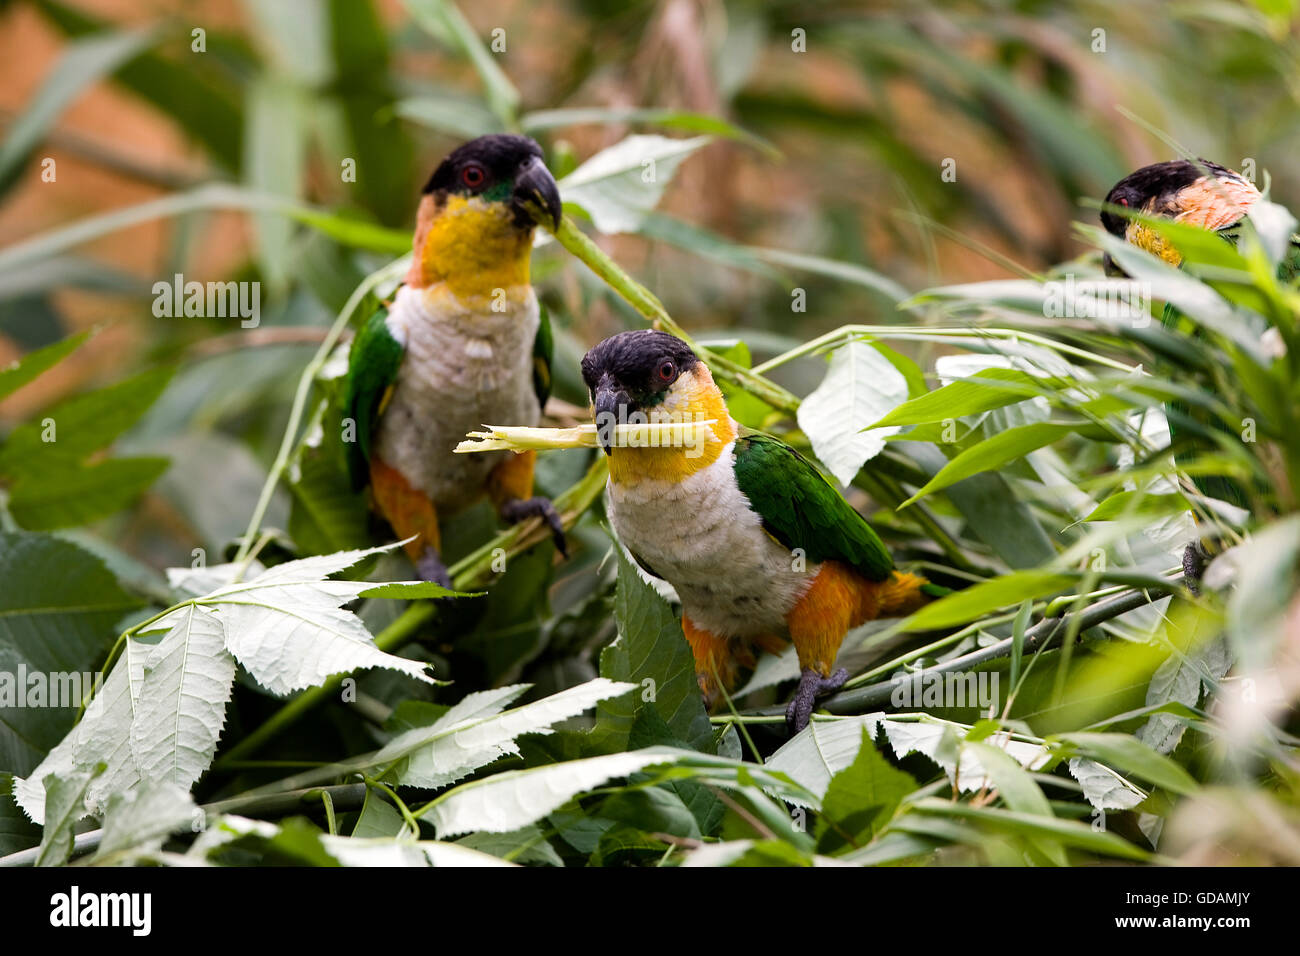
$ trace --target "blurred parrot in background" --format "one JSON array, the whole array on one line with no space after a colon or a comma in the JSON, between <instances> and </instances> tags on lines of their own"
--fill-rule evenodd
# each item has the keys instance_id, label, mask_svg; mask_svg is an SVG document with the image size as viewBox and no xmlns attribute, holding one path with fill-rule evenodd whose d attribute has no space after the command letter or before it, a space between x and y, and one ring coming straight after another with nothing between
<instances>
[{"instance_id":1,"label":"blurred parrot in background","mask_svg":"<svg viewBox=\"0 0 1300 956\"><path fill-rule=\"evenodd\" d=\"M797 650L802 677L786 715L795 732L807 726L817 698L841 686L848 676L844 668L831 672L846 631L875 618L902 616L948 591L916 575L895 571L892 556L871 527L805 457L776 438L743 429L733 420L708 368L682 340L662 332L643 330L616 334L588 352L582 362L582 375L590 392L600 441L609 461L608 512L618 537L645 572L670 582L682 602L682 626L693 653L700 687L709 705L733 682L740 667L753 667L756 649L777 651L792 640ZM616 442L610 424L623 422L631 421L714 421L706 442L660 447L634 447Z\"/></svg>"},{"instance_id":2,"label":"blurred parrot in background","mask_svg":"<svg viewBox=\"0 0 1300 956\"><path fill-rule=\"evenodd\" d=\"M549 499L533 496L534 452L455 455L451 451L467 432L496 421L536 426L550 388L551 332L530 282L530 262L535 223L531 210L540 210L558 226L563 211L558 190L537 143L519 135L486 135L462 145L447 156L424 186L418 208L411 267L390 304L370 317L353 340L343 395L343 416L355 426L355 440L347 443L348 470L355 489L370 485L374 506L401 538L413 538L405 547L422 578L451 586L440 552L439 520L489 495L503 520L512 523L537 515L548 524L562 553L565 539L558 515Z\"/></svg>"},{"instance_id":3,"label":"blurred parrot in background","mask_svg":"<svg viewBox=\"0 0 1300 956\"><path fill-rule=\"evenodd\" d=\"M1119 180L1106 197L1105 206L1126 209L1151 217L1161 217L1215 231L1234 246L1240 236L1239 224L1263 195L1241 174L1205 159L1164 161L1144 167ZM1178 250L1147 224L1128 218L1114 208L1104 208L1099 217L1106 231L1178 267L1183 260ZM1249 509L1248 493L1239 483L1226 475L1202 474L1191 478L1201 494ZM1208 556L1202 541L1189 543L1183 557L1184 576L1190 588L1196 592ZM1287 283L1300 274L1300 238L1293 237L1288 254L1279 265L1278 277ZM1179 438L1175 418L1198 420L1204 413L1193 413L1184 401L1167 402L1171 443ZM1177 329L1184 323L1184 316L1172 303L1166 303L1161 322L1166 328ZM1184 464L1209 448L1191 446L1175 454L1177 464ZM1125 276L1107 253L1104 259L1105 272L1113 276ZM1235 429L1218 421L1208 423L1223 432L1235 434Z\"/></svg>"}]
</instances>

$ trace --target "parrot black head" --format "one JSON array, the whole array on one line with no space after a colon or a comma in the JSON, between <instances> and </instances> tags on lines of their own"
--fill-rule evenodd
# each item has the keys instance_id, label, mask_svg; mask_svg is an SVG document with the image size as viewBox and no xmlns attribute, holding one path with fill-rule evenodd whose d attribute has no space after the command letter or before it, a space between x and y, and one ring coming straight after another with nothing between
<instances>
[{"instance_id":1,"label":"parrot black head","mask_svg":"<svg viewBox=\"0 0 1300 956\"><path fill-rule=\"evenodd\" d=\"M546 214L554 227L558 228L562 212L562 205L555 181L544 163L542 148L531 138L514 134L490 134L467 142L450 153L436 169L422 191L426 195L480 197L490 201L509 203L520 226L531 229L535 221L528 207L533 204Z\"/></svg>"},{"instance_id":2,"label":"parrot black head","mask_svg":"<svg viewBox=\"0 0 1300 956\"><path fill-rule=\"evenodd\" d=\"M583 378L589 390L598 428L604 423L626 423L632 413L646 413L663 405L665 400L679 392L685 401L681 411L685 413L696 404L696 393L704 390L717 391L707 370L694 353L680 338L658 331L638 330L620 333L606 339L586 353L581 364ZM603 446L608 454L611 450L607 429L601 431ZM696 377L697 370L704 370L704 375Z\"/></svg>"},{"instance_id":3,"label":"parrot black head","mask_svg":"<svg viewBox=\"0 0 1300 956\"><path fill-rule=\"evenodd\" d=\"M529 264L537 215L547 225L558 229L563 209L556 182L543 162L541 147L528 137L510 134L482 136L459 147L445 158L425 185L419 207L413 245L415 254L405 284L417 288L444 286L460 298L471 302L494 296L502 289L519 302L529 284Z\"/></svg>"},{"instance_id":4,"label":"parrot black head","mask_svg":"<svg viewBox=\"0 0 1300 956\"><path fill-rule=\"evenodd\" d=\"M1183 220L1212 229L1221 228L1240 218L1259 194L1241 175L1223 166L1204 159L1168 161L1145 166L1126 176L1113 187L1105 199L1106 206L1127 209L1149 216ZM1157 233L1130 219L1114 208L1103 208L1099 218L1106 231L1176 264L1177 252L1168 246ZM1109 275L1125 276L1107 253L1102 262Z\"/></svg>"}]
</instances>

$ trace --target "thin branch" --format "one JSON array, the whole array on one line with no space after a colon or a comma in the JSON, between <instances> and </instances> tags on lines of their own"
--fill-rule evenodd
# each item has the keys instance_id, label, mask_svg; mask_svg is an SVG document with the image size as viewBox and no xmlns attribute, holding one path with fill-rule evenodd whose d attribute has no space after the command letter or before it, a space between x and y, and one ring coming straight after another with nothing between
<instances>
[{"instance_id":1,"label":"thin branch","mask_svg":"<svg viewBox=\"0 0 1300 956\"><path fill-rule=\"evenodd\" d=\"M1170 581L1167 587L1133 591L1090 607L1076 614L1044 619L1025 632L1024 652L1032 652L1058 641L1074 626L1080 632L1165 597L1179 589L1176 581ZM892 679L878 683L841 692L822 702L821 707L832 714L852 715L870 712L887 706L897 685ZM1008 638L948 661L911 673L908 680L923 679L925 675L963 671L1012 653L1013 638ZM784 707L779 705L752 710L747 713L766 716L784 713Z\"/></svg>"}]
</instances>

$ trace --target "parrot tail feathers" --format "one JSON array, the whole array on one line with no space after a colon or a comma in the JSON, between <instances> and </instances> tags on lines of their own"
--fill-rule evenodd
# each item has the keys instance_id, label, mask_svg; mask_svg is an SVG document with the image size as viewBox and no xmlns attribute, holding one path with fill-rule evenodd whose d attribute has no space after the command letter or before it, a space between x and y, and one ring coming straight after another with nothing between
<instances>
[{"instance_id":1,"label":"parrot tail feathers","mask_svg":"<svg viewBox=\"0 0 1300 956\"><path fill-rule=\"evenodd\" d=\"M904 616L916 610L934 598L949 593L947 589L934 585L919 575L896 571L884 582L870 582L872 588L870 613L863 620Z\"/></svg>"}]
</instances>

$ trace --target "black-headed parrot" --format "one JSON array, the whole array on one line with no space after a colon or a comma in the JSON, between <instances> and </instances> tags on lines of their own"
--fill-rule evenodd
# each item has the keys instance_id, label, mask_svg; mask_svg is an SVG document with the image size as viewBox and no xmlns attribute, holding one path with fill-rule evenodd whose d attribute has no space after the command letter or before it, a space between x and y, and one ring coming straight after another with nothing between
<instances>
[{"instance_id":1,"label":"black-headed parrot","mask_svg":"<svg viewBox=\"0 0 1300 956\"><path fill-rule=\"evenodd\" d=\"M1099 216L1105 230L1175 266L1181 265L1181 254L1149 225L1125 216L1119 209L1128 209L1146 216L1166 218L1214 231L1233 244L1237 243L1243 218L1262 197L1254 185L1238 172L1205 159L1161 162L1143 167L1120 180L1105 198L1106 207ZM1249 509L1248 492L1227 475L1197 474L1192 479L1201 494ZM1203 541L1187 545L1183 561L1185 578L1193 591L1197 590L1207 555ZM1293 238L1289 253L1279 265L1279 278L1289 282L1300 274L1300 239ZM1196 333L1174 304L1167 304L1161 317L1164 327ZM1184 402L1169 402L1171 441L1179 441L1176 419L1197 418ZM1176 461L1182 465L1204 450L1191 441L1176 454ZM1107 273L1114 276L1125 275L1107 254L1104 263ZM1225 433L1236 432L1225 423L1215 421L1212 425Z\"/></svg>"},{"instance_id":2,"label":"black-headed parrot","mask_svg":"<svg viewBox=\"0 0 1300 956\"><path fill-rule=\"evenodd\" d=\"M424 579L450 584L440 553L439 520L488 495L507 523L538 515L548 523L562 552L564 531L551 501L532 495L535 453L452 454L467 432L491 422L537 425L550 386L551 332L529 279L536 210L559 224L562 209L558 190L537 143L525 136L485 135L456 148L437 168L422 191L414 236L412 265L389 305L369 318L352 344L342 414L355 425L355 440L347 445L349 473L355 489L370 485L374 505L401 538L411 538L406 549Z\"/></svg>"},{"instance_id":3,"label":"black-headed parrot","mask_svg":"<svg viewBox=\"0 0 1300 956\"><path fill-rule=\"evenodd\" d=\"M643 570L672 584L682 602L682 626L693 653L700 688L709 704L733 682L740 668L754 666L756 649L776 651L792 641L803 673L786 716L795 731L807 725L818 697L844 684L848 672L832 668L847 630L875 618L904 615L945 590L916 575L896 571L892 557L872 528L806 458L777 438L741 428L732 418L708 368L682 340L659 331L642 330L616 334L587 352L581 370L589 389L600 441L609 458L608 511L618 537ZM641 448L617 441L611 424L645 422L714 422L705 441Z\"/></svg>"}]
</instances>

